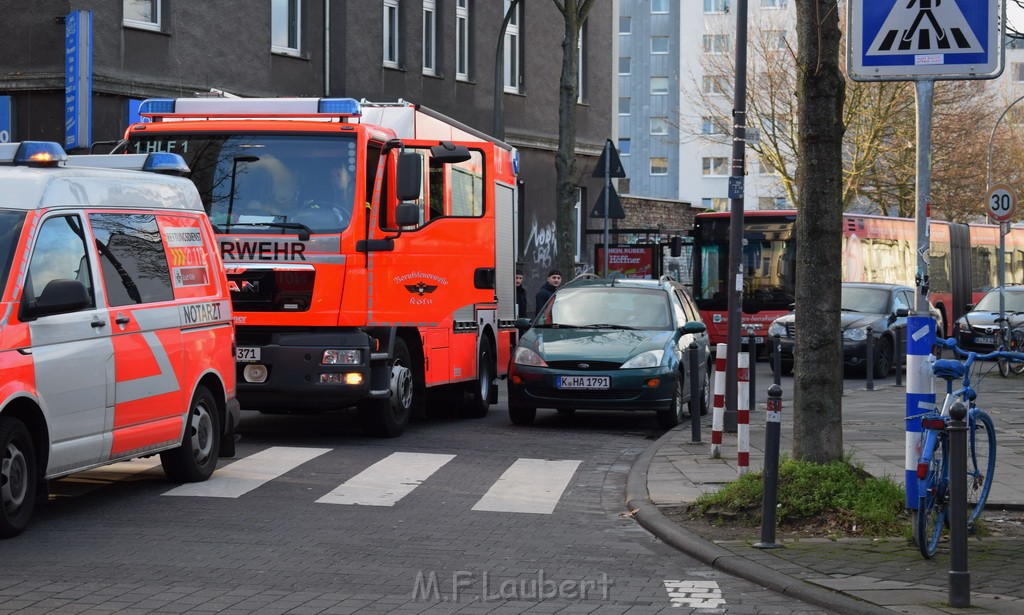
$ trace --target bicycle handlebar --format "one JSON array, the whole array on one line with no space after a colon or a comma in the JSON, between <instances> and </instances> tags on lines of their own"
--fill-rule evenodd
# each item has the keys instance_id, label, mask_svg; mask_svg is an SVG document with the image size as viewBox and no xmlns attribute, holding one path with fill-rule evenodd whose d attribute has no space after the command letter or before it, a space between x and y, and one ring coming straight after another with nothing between
<instances>
[{"instance_id":1,"label":"bicycle handlebar","mask_svg":"<svg viewBox=\"0 0 1024 615\"><path fill-rule=\"evenodd\" d=\"M1017 362L1024 362L1024 353L997 349L986 354L982 354L972 351L965 350L959 347L955 338L948 338L946 339L938 338L936 342L939 346L952 349L956 355L967 359L968 366L975 360L986 360L998 358L1003 358Z\"/></svg>"}]
</instances>

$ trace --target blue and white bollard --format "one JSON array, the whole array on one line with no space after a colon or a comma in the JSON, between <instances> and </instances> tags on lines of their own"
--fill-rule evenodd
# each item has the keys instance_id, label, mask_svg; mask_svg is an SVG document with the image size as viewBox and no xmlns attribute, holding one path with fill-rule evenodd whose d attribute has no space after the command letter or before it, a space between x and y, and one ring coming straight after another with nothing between
<instances>
[{"instance_id":1,"label":"blue and white bollard","mask_svg":"<svg viewBox=\"0 0 1024 615\"><path fill-rule=\"evenodd\" d=\"M907 371L906 394L906 417L918 416L932 410L935 404L934 379L931 369L932 357L931 351L935 341L935 321L929 316L908 316L907 321ZM905 474L906 509L916 510L919 504L918 483L916 470L920 455L922 430L920 420L905 420L906 429Z\"/></svg>"}]
</instances>

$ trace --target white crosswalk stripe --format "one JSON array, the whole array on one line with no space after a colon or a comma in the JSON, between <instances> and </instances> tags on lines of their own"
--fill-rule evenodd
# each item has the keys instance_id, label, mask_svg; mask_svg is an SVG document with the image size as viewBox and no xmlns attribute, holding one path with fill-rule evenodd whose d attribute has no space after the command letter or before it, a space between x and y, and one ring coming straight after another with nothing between
<instances>
[{"instance_id":1,"label":"white crosswalk stripe","mask_svg":"<svg viewBox=\"0 0 1024 615\"><path fill-rule=\"evenodd\" d=\"M316 501L319 503L379 506L392 506L415 489L432 474L453 459L455 455L418 453L400 453L395 453L376 463Z\"/></svg>"},{"instance_id":2,"label":"white crosswalk stripe","mask_svg":"<svg viewBox=\"0 0 1024 615\"><path fill-rule=\"evenodd\" d=\"M302 464L332 450L327 448L271 447L217 469L208 481L182 485L162 494L170 496L190 496L228 498L237 498L267 482L287 473Z\"/></svg>"},{"instance_id":3,"label":"white crosswalk stripe","mask_svg":"<svg viewBox=\"0 0 1024 615\"><path fill-rule=\"evenodd\" d=\"M559 501L581 462L577 460L559 460L517 459L479 501L473 506L473 510L482 511L551 514Z\"/></svg>"}]
</instances>

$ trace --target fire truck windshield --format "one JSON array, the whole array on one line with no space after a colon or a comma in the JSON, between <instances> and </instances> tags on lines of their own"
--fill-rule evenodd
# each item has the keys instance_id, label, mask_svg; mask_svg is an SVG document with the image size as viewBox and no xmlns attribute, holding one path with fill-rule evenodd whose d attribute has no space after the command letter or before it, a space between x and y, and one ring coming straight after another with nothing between
<instances>
[{"instance_id":1,"label":"fire truck windshield","mask_svg":"<svg viewBox=\"0 0 1024 615\"><path fill-rule=\"evenodd\" d=\"M311 233L338 233L349 226L356 190L356 141L351 136L279 135L149 135L132 135L128 151L133 154L163 151L181 154L191 169L188 175L196 185L211 221L221 232L280 234L286 228L308 228Z\"/></svg>"}]
</instances>

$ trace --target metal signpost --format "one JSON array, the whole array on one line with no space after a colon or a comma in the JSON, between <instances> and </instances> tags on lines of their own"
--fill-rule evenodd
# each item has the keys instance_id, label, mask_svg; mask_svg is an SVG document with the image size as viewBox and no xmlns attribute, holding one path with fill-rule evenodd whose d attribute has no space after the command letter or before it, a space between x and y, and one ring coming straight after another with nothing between
<instances>
[{"instance_id":1,"label":"metal signpost","mask_svg":"<svg viewBox=\"0 0 1024 615\"><path fill-rule=\"evenodd\" d=\"M1005 319L1005 236L1009 231L1010 221L1015 212L1016 194L1010 186L1003 184L995 184L990 187L987 197L988 216L1000 226L999 239L999 261L997 270L998 274L999 296L999 309L1000 319Z\"/></svg>"},{"instance_id":2,"label":"metal signpost","mask_svg":"<svg viewBox=\"0 0 1024 615\"><path fill-rule=\"evenodd\" d=\"M929 314L928 301L929 279L928 274L931 162L931 133L934 83L935 79L991 79L1002 73L1004 55L1002 42L1006 0L849 0L848 5L847 64L850 77L857 81L914 80L917 108L917 168L916 191L917 248L916 300L914 312L907 320L907 359L906 416L916 416L934 407L935 398L928 360L934 336L934 322ZM920 421L906 420L906 507L915 510L918 504L916 468L921 432Z\"/></svg>"}]
</instances>

